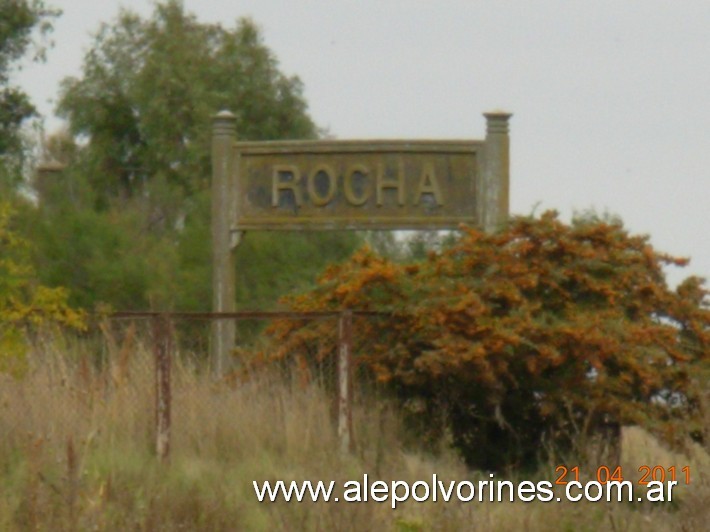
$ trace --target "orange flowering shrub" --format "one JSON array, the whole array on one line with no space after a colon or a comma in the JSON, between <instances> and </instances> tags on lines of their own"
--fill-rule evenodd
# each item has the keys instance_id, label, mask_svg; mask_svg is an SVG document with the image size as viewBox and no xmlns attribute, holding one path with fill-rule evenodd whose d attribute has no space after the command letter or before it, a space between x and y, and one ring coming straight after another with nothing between
<instances>
[{"instance_id":1,"label":"orange flowering shrub","mask_svg":"<svg viewBox=\"0 0 710 532\"><path fill-rule=\"evenodd\" d=\"M597 220L578 220L566 225L551 211L538 218L514 218L506 230L491 236L466 228L455 245L419 264L396 264L363 249L345 263L328 268L315 290L286 300L296 310L385 310L392 313L387 319L360 318L354 327L355 343L367 341L367 352L355 350L359 362L379 380L389 384L400 399L419 406L416 418L428 422L424 430L439 430L441 425L431 422L444 416L457 446L471 465L488 469L536 463L543 441L567 449L575 439L592 435L604 425L639 424L672 442L680 443L688 436L701 440L702 396L709 384L710 342L710 312L704 280L691 276L674 291L666 285L663 265L684 265L687 261L656 252L645 236L630 236L620 224ZM279 342L278 356L318 361L335 355L336 332L331 322L278 322L272 330Z\"/></svg>"}]
</instances>

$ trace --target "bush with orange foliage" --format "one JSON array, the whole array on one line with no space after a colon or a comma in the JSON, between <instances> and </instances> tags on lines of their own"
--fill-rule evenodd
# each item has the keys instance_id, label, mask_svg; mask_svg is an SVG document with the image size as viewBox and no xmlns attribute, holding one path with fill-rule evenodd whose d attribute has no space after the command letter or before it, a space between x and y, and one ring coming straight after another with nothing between
<instances>
[{"instance_id":1,"label":"bush with orange foliage","mask_svg":"<svg viewBox=\"0 0 710 532\"><path fill-rule=\"evenodd\" d=\"M360 319L355 326L355 342L368 342L367 352L356 352L360 363L407 405L419 405L411 419L420 420L421 437L436 436L448 426L457 447L471 466L492 470L514 466L534 466L542 456L541 449L568 450L608 425L639 424L670 442L681 443L690 437L701 441L702 397L708 386L710 355L710 314L708 292L701 278L689 277L674 291L666 285L663 265L684 265L687 261L656 252L646 236L632 236L618 223L587 217L565 225L553 211L536 218L513 218L506 230L490 235L467 228L455 244L420 263L398 264L363 248L346 263L328 268L313 291L286 300L298 311L350 309L392 311L391 319ZM271 328L279 343L278 355L316 362L335 355L335 331L331 322L301 323L281 321Z\"/></svg>"}]
</instances>

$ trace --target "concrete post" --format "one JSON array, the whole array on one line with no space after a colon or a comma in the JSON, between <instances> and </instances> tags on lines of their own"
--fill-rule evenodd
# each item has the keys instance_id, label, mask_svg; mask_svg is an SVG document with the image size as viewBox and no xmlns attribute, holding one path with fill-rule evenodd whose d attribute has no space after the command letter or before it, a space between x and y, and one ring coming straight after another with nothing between
<instances>
[{"instance_id":1,"label":"concrete post","mask_svg":"<svg viewBox=\"0 0 710 532\"><path fill-rule=\"evenodd\" d=\"M222 111L213 117L212 158L212 179L211 188L212 204L211 215L213 262L213 274L212 283L214 312L235 312L235 267L233 250L236 244L231 236L231 227L235 201L231 183L233 171L233 146L236 139L236 120L234 115L227 111ZM235 344L236 334L235 321L230 319L217 319L212 321L212 337L211 348L213 375L218 379L226 371L229 360L229 355Z\"/></svg>"},{"instance_id":2,"label":"concrete post","mask_svg":"<svg viewBox=\"0 0 710 532\"><path fill-rule=\"evenodd\" d=\"M343 310L339 317L338 326L338 364L337 368L338 378L338 436L340 443L340 449L343 454L347 454L353 450L352 427L352 333L352 310Z\"/></svg>"},{"instance_id":3,"label":"concrete post","mask_svg":"<svg viewBox=\"0 0 710 532\"><path fill-rule=\"evenodd\" d=\"M482 192L479 205L482 215L482 227L485 232L491 233L499 229L507 222L509 215L510 149L508 121L512 114L505 112L497 111L484 114L487 124L485 143L482 182Z\"/></svg>"},{"instance_id":4,"label":"concrete post","mask_svg":"<svg viewBox=\"0 0 710 532\"><path fill-rule=\"evenodd\" d=\"M60 194L64 197L68 192L71 196L73 192L70 188L65 186L63 173L66 168L64 164L54 161L47 161L38 165L35 172L34 186L37 193L40 205L44 207L46 204L50 203L53 198Z\"/></svg>"}]
</instances>

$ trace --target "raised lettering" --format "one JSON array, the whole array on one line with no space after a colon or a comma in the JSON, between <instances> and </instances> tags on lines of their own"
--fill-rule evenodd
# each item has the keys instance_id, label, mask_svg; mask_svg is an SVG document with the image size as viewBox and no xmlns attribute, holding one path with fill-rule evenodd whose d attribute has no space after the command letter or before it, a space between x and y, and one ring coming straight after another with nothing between
<instances>
[{"instance_id":1,"label":"raised lettering","mask_svg":"<svg viewBox=\"0 0 710 532\"><path fill-rule=\"evenodd\" d=\"M438 206L443 206L443 200L440 188L436 178L433 164L428 163L423 166L417 194L415 198L414 205L419 205L423 194L432 194Z\"/></svg>"},{"instance_id":2,"label":"raised lettering","mask_svg":"<svg viewBox=\"0 0 710 532\"><path fill-rule=\"evenodd\" d=\"M354 164L348 168L344 176L344 181L343 185L345 197L348 203L354 206L361 206L365 204L369 198L371 193L369 189L365 189L360 196L357 196L353 186L353 179L355 175L359 173L364 177L368 176L370 172L366 166L361 164Z\"/></svg>"},{"instance_id":3,"label":"raised lettering","mask_svg":"<svg viewBox=\"0 0 710 532\"><path fill-rule=\"evenodd\" d=\"M398 162L398 166L397 179L391 179L385 180L384 175L384 170L382 164L378 165L378 171L376 177L376 200L377 206L382 206L384 202L384 189L397 189L398 205L403 206L405 202L404 197L404 170L401 158Z\"/></svg>"},{"instance_id":4,"label":"raised lettering","mask_svg":"<svg viewBox=\"0 0 710 532\"><path fill-rule=\"evenodd\" d=\"M299 187L301 176L299 169L294 165L274 165L272 176L272 207L278 207L280 202L280 195L282 191L290 190L292 192L296 206L300 207L302 203L301 191ZM292 179L286 180L282 179L284 175L290 175Z\"/></svg>"},{"instance_id":5,"label":"raised lettering","mask_svg":"<svg viewBox=\"0 0 710 532\"><path fill-rule=\"evenodd\" d=\"M429 161L423 162L418 179L414 184L406 179L404 161L400 157L394 165L386 165L384 161L378 162L373 177L371 167L359 162L351 162L342 175L342 192L339 191L341 177L330 164L322 162L313 167L312 171L303 173L299 166L288 164L272 165L272 207L286 206L292 203L297 207L301 207L305 202L317 207L323 207L332 202L340 192L344 197L344 203L357 207L365 205L373 197L373 184L376 204L379 208L385 205L386 194L391 194L386 204L391 205L396 191L396 206L405 206L405 201L411 201L413 206L435 204L442 207L445 203L445 198L438 180L434 163ZM412 195L407 194L409 184L415 187Z\"/></svg>"},{"instance_id":6,"label":"raised lettering","mask_svg":"<svg viewBox=\"0 0 710 532\"><path fill-rule=\"evenodd\" d=\"M307 188L308 194L312 202L316 206L325 206L332 200L336 193L337 189L336 179L334 170L328 164L319 164L307 178ZM315 182L318 174L324 174L327 178L327 190L324 195L320 195Z\"/></svg>"}]
</instances>

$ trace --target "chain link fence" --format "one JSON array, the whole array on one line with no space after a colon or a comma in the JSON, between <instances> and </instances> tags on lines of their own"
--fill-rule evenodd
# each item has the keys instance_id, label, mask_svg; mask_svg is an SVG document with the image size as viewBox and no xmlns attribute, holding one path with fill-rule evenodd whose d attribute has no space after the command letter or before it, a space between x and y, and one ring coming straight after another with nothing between
<instances>
[{"instance_id":1,"label":"chain link fence","mask_svg":"<svg viewBox=\"0 0 710 532\"><path fill-rule=\"evenodd\" d=\"M24 371L12 377L0 374L0 428L4 434L21 439L36 438L66 442L75 434L84 434L83 445L91 445L92 437L110 423L117 437L128 437L152 448L160 459L168 458L170 450L195 437L182 427L194 427L207 422L205 412L210 413L210 424L227 415L230 394L268 373L297 386L316 382L332 403L330 409L342 452L353 450L352 406L360 390L371 390L377 385L360 364L377 338L365 333L371 320L387 319L387 315L370 312L344 311L307 313L285 312L236 313L227 315L207 313L118 313L95 321L86 332L71 334L54 330L29 331L30 346ZM229 370L216 377L210 353L211 330L216 320L236 320L239 341L233 352ZM300 342L283 347L284 323L287 330L310 329Z\"/></svg>"}]
</instances>

